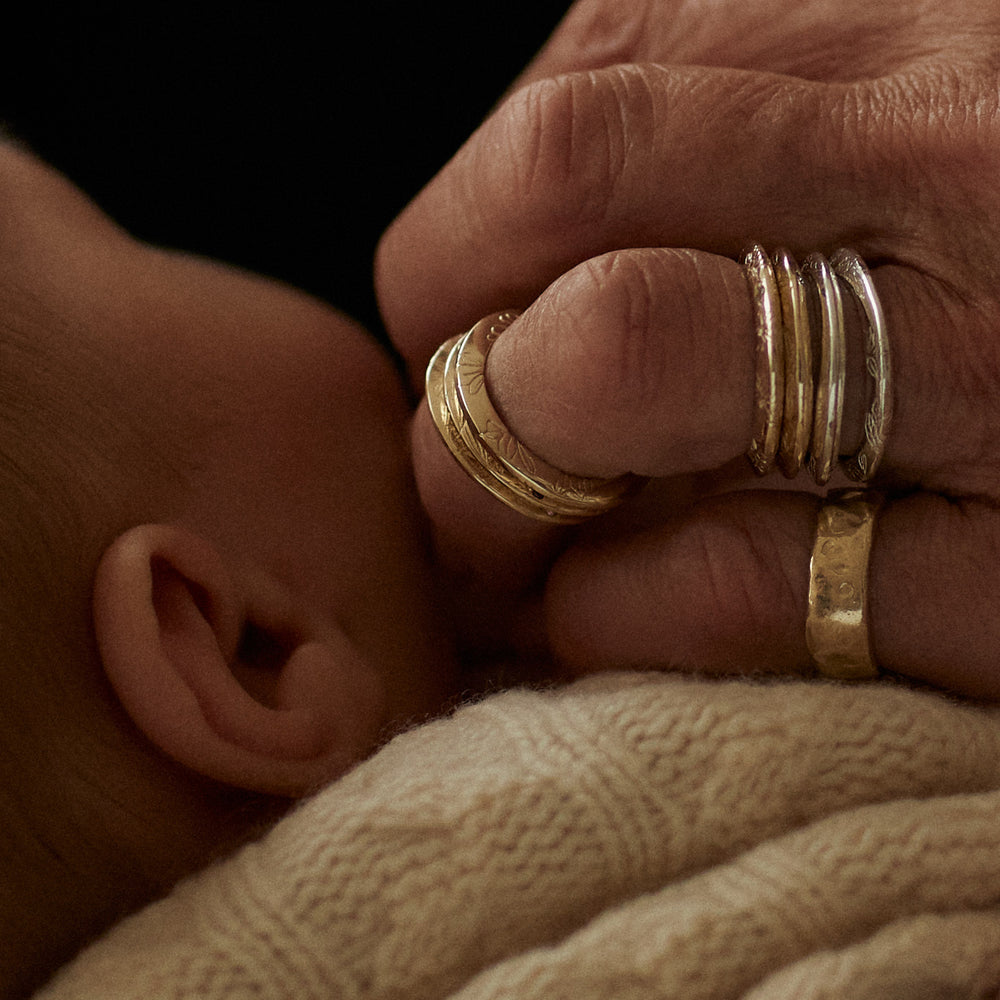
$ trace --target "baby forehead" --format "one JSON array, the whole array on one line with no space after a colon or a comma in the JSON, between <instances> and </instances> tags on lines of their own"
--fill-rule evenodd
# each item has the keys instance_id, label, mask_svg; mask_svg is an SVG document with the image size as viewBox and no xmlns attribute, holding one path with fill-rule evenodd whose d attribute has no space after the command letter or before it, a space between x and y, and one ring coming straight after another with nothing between
<instances>
[{"instance_id":1,"label":"baby forehead","mask_svg":"<svg viewBox=\"0 0 1000 1000\"><path fill-rule=\"evenodd\" d=\"M60 380L60 397L80 408L87 399L100 411L120 414L116 422L161 427L191 427L191 421L209 417L215 426L241 424L247 435L271 436L276 423L303 438L326 437L331 451L346 457L351 442L398 435L411 412L402 376L387 347L355 321L322 300L281 281L186 252L141 243L110 219L82 190L8 133L0 137L0 298L6 318L22 330L25 343ZM25 372L31 384L38 387L37 373Z\"/></svg>"}]
</instances>

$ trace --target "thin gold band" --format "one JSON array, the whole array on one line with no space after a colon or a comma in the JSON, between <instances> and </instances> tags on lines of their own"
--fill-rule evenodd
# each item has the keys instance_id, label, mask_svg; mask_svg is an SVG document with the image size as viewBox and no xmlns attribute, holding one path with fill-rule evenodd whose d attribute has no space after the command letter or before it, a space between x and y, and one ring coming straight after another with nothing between
<instances>
[{"instance_id":1,"label":"thin gold band","mask_svg":"<svg viewBox=\"0 0 1000 1000\"><path fill-rule=\"evenodd\" d=\"M525 516L555 524L574 524L609 511L633 492L643 480L631 475L602 479L576 476L556 469L537 456L513 435L494 407L486 390L485 363L493 343L519 314L510 310L484 317L466 333L450 339L438 349L427 368L425 386L430 413L446 446L468 475L506 505Z\"/></svg>"},{"instance_id":2,"label":"thin gold band","mask_svg":"<svg viewBox=\"0 0 1000 1000\"><path fill-rule=\"evenodd\" d=\"M426 390L429 409L433 420L442 438L452 455L467 473L495 497L514 509L519 509L520 497L499 478L481 475L482 463L464 441L458 426L452 418L444 393L444 373L447 356L459 338L455 337L446 342L431 359L426 374ZM530 511L528 516L534 516Z\"/></svg>"},{"instance_id":3,"label":"thin gold band","mask_svg":"<svg viewBox=\"0 0 1000 1000\"><path fill-rule=\"evenodd\" d=\"M871 276L863 260L851 250L841 249L832 256L831 263L834 272L852 291L864 314L866 325L865 349L866 369L872 381L871 403L864 423L864 440L857 454L842 463L846 475L854 481L865 482L873 477L882 458L887 430L892 417L893 402L891 391L891 355L885 319Z\"/></svg>"},{"instance_id":4,"label":"thin gold band","mask_svg":"<svg viewBox=\"0 0 1000 1000\"><path fill-rule=\"evenodd\" d=\"M803 273L811 282L812 295L809 300L820 321L820 345L819 376L815 392L815 409L810 466L815 481L821 486L827 483L838 458L842 423L844 389L846 374L845 337L842 301L838 284L828 262L820 254L811 254L803 264Z\"/></svg>"},{"instance_id":5,"label":"thin gold band","mask_svg":"<svg viewBox=\"0 0 1000 1000\"><path fill-rule=\"evenodd\" d=\"M851 249L838 249L829 261L819 253L810 254L800 269L787 251L779 248L769 257L761 245L753 244L742 256L754 312L754 416L747 458L761 476L770 472L776 461L786 476L792 479L805 463L819 485L826 485L839 461L847 478L863 484L872 479L882 458L893 413L891 352L884 314L871 276L863 260ZM871 384L862 445L852 457L839 454L848 369L844 296L857 307L865 327L865 367Z\"/></svg>"},{"instance_id":6,"label":"thin gold band","mask_svg":"<svg viewBox=\"0 0 1000 1000\"><path fill-rule=\"evenodd\" d=\"M784 402L781 440L778 462L786 478L794 478L799 472L808 452L812 434L814 385L811 329L808 320L804 282L795 261L786 250L778 249L773 256L773 265L779 293L784 350Z\"/></svg>"},{"instance_id":7,"label":"thin gold band","mask_svg":"<svg viewBox=\"0 0 1000 1000\"><path fill-rule=\"evenodd\" d=\"M755 244L746 251L743 260L754 307L755 323L755 406L754 431L748 453L749 460L759 474L764 475L772 469L780 446L784 397L784 342L781 320L781 304L777 280L771 263L762 247Z\"/></svg>"},{"instance_id":8,"label":"thin gold band","mask_svg":"<svg viewBox=\"0 0 1000 1000\"><path fill-rule=\"evenodd\" d=\"M460 341L453 352L456 376L452 383L457 394L457 405L468 421L468 428L475 436L533 496L537 494L569 513L586 513L597 505L618 503L623 493L620 480L585 477L568 474L548 464L514 436L494 407L486 389L485 370L487 356L494 342L516 315L512 312L499 314L498 320L477 323Z\"/></svg>"}]
</instances>

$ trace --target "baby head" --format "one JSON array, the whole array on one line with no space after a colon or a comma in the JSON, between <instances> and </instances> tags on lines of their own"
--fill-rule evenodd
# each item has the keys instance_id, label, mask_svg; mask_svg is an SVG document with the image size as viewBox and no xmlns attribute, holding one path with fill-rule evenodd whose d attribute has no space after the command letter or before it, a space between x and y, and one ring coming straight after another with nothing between
<instances>
[{"instance_id":1,"label":"baby head","mask_svg":"<svg viewBox=\"0 0 1000 1000\"><path fill-rule=\"evenodd\" d=\"M90 935L247 836L265 817L338 775L375 746L388 729L439 709L453 682L447 643L433 622L430 576L406 449L407 404L393 364L364 332L326 305L276 283L207 261L140 244L115 225L64 178L9 142L0 143L0 486L4 585L0 601L0 799L2 803L0 906L0 996L15 996Z\"/></svg>"}]
</instances>

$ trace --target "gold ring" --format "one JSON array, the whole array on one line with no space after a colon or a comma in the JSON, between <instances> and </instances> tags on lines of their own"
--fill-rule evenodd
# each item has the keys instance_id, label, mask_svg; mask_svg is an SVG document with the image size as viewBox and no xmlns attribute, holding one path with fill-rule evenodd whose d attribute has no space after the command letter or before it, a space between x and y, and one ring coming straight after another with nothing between
<instances>
[{"instance_id":1,"label":"gold ring","mask_svg":"<svg viewBox=\"0 0 1000 1000\"><path fill-rule=\"evenodd\" d=\"M879 672L871 652L868 615L869 563L876 516L882 501L880 496L857 489L831 491L819 513L816 537L811 558L806 633L807 646L819 673L828 677L844 680L860 680L875 677Z\"/></svg>"},{"instance_id":2,"label":"gold ring","mask_svg":"<svg viewBox=\"0 0 1000 1000\"><path fill-rule=\"evenodd\" d=\"M786 250L780 249L772 255L781 309L781 324L784 344L785 386L781 441L778 459L779 465L787 478L795 478L805 460L810 446L813 421L813 402L814 390L811 330L809 326L804 281L795 261Z\"/></svg>"},{"instance_id":3,"label":"gold ring","mask_svg":"<svg viewBox=\"0 0 1000 1000\"><path fill-rule=\"evenodd\" d=\"M428 405L434 422L444 442L453 456L466 472L492 494L510 507L518 510L521 503L519 494L508 487L500 478L483 476L481 459L466 445L459 426L453 419L444 395L444 373L447 356L459 338L455 337L443 345L431 359L426 374L426 385Z\"/></svg>"},{"instance_id":4,"label":"gold ring","mask_svg":"<svg viewBox=\"0 0 1000 1000\"><path fill-rule=\"evenodd\" d=\"M755 422L752 440L747 454L755 470L762 475L770 471L774 464L781 440L782 410L784 399L784 341L781 326L781 305L777 280L770 260L762 247L756 243L745 252L743 262L751 293L755 316Z\"/></svg>"},{"instance_id":5,"label":"gold ring","mask_svg":"<svg viewBox=\"0 0 1000 1000\"><path fill-rule=\"evenodd\" d=\"M800 269L787 251L780 248L770 256L756 243L742 257L754 309L754 422L747 457L759 475L769 473L776 461L786 476L792 479L805 463L819 485L826 485L839 461L847 478L864 484L873 477L882 458L893 411L891 355L885 319L872 278L863 260L851 249L838 249L829 260L816 252L809 255ZM872 386L864 426L864 439L856 455L841 456L840 448L847 374L844 295L859 308L865 324L865 367Z\"/></svg>"},{"instance_id":6,"label":"gold ring","mask_svg":"<svg viewBox=\"0 0 1000 1000\"><path fill-rule=\"evenodd\" d=\"M842 301L838 284L827 260L818 254L811 254L803 264L804 274L812 280L813 295L809 301L820 321L820 343L819 376L815 393L815 408L810 469L817 484L826 485L838 458L842 423L844 391L846 376L845 336Z\"/></svg>"},{"instance_id":7,"label":"gold ring","mask_svg":"<svg viewBox=\"0 0 1000 1000\"><path fill-rule=\"evenodd\" d=\"M873 384L872 399L864 423L864 441L856 455L842 462L846 474L850 479L861 482L869 481L876 471L882 457L887 429L892 417L893 404L891 390L891 354L884 315L869 272L863 260L851 250L841 248L831 257L831 265L834 272L852 291L864 314L867 328L865 343L866 368Z\"/></svg>"},{"instance_id":8,"label":"gold ring","mask_svg":"<svg viewBox=\"0 0 1000 1000\"><path fill-rule=\"evenodd\" d=\"M493 344L520 313L509 310L485 317L464 334L454 337L441 346L428 364L425 383L428 405L434 422L446 446L465 471L496 498L523 515L553 524L575 524L609 511L633 493L643 480L631 474L607 479L576 476L553 467L519 441L508 428L488 397L485 374L486 359Z\"/></svg>"}]
</instances>

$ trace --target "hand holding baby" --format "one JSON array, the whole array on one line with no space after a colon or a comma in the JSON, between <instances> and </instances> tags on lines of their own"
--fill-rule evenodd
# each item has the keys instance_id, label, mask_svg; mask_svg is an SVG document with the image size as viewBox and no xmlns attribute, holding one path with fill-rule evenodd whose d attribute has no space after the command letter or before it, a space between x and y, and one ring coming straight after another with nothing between
<instances>
[{"instance_id":1,"label":"hand holding baby","mask_svg":"<svg viewBox=\"0 0 1000 1000\"><path fill-rule=\"evenodd\" d=\"M627 22L604 1L579 2L508 98L397 221L381 244L377 271L384 317L416 380L438 343L499 308L526 309L491 349L484 371L490 399L516 439L554 468L589 478L635 473L653 480L638 500L577 529L542 526L496 503L453 462L424 408L413 426L417 476L441 554L465 603L467 641L488 648L496 636L482 624L501 608L521 647L547 645L571 672L613 668L800 671L813 660L806 638L811 566L821 502L809 477L756 479L744 457L755 437L762 393L755 347L761 305L738 258L751 241L805 259L849 246L867 262L891 347L895 410L875 484L888 492L857 582L869 585L867 628L872 658L882 667L978 697L998 697L995 556L1000 543L997 358L1000 203L992 180L1000 154L996 59L1000 28L992 5L966 0L919 10L813 2L795 10L741 5L639 4ZM873 373L863 299L836 278L845 339L838 456L859 454L870 432ZM818 390L827 327L812 317L816 363L807 381ZM804 281L816 301L827 286Z\"/></svg>"}]
</instances>

